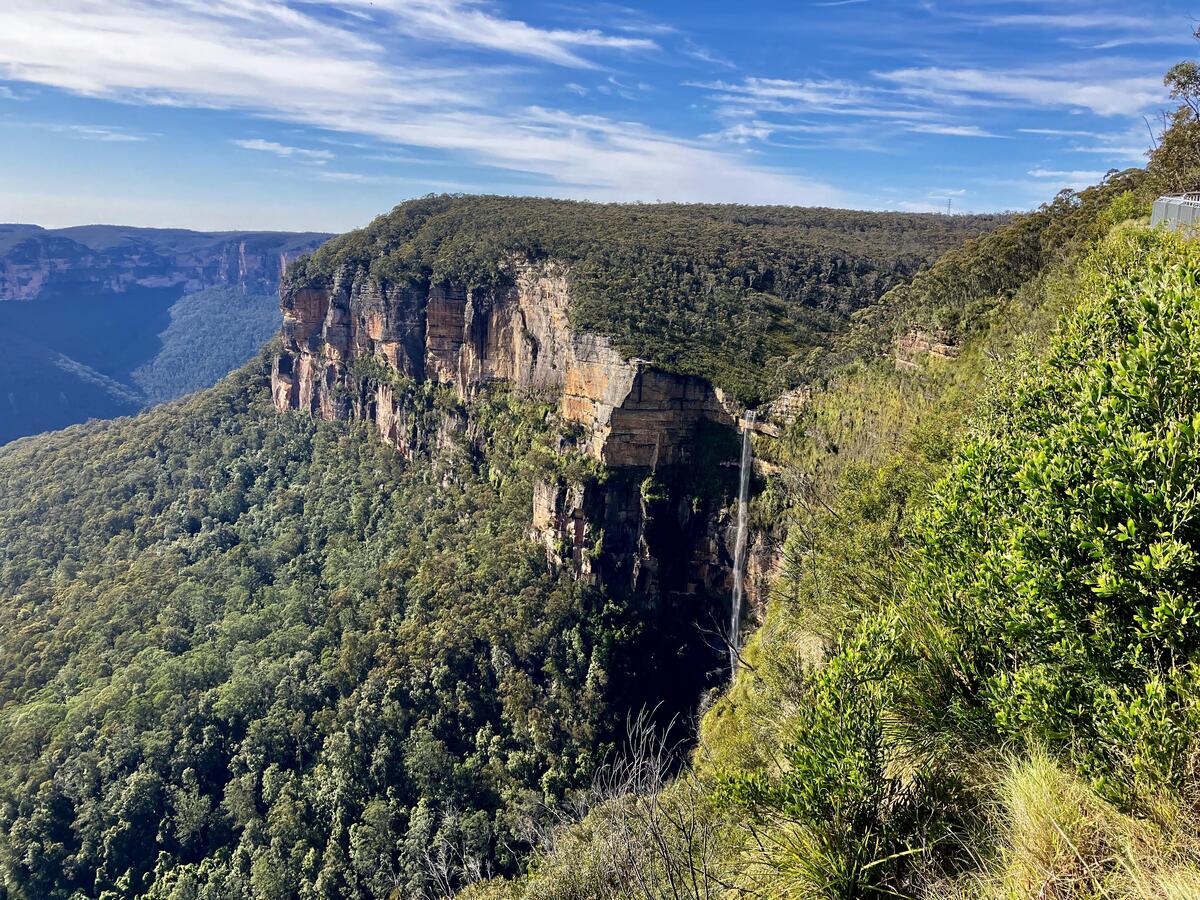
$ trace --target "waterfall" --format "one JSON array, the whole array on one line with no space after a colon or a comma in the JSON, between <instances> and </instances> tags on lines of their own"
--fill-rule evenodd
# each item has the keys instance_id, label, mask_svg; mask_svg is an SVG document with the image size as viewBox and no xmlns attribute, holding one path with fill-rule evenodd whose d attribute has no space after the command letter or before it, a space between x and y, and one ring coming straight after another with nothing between
<instances>
[{"instance_id":1,"label":"waterfall","mask_svg":"<svg viewBox=\"0 0 1200 900\"><path fill-rule=\"evenodd\" d=\"M752 468L752 451L751 434L755 416L754 411L746 411L743 425L737 515L733 568L733 583L729 635L731 671L736 673L740 646L740 623L744 586L744 574L747 538L747 528L749 497L749 485Z\"/></svg>"}]
</instances>

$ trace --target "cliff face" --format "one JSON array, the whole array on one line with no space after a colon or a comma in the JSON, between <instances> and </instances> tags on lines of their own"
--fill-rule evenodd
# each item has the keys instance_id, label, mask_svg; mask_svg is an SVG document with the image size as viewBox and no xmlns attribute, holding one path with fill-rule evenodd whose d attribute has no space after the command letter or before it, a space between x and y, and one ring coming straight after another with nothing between
<instances>
[{"instance_id":1,"label":"cliff face","mask_svg":"<svg viewBox=\"0 0 1200 900\"><path fill-rule=\"evenodd\" d=\"M578 447L605 469L605 479L576 485L544 480L535 487L531 536L545 547L552 565L569 565L582 577L644 591L696 592L704 589L725 590L729 577L728 506L694 502L698 440L700 430L717 429L734 442L735 409L704 379L667 373L641 360L624 358L604 337L574 331L569 318L571 295L565 272L558 265L515 264L511 287L476 293L442 285L382 289L338 272L327 287L285 283L282 288L283 348L274 365L272 390L277 409L304 409L327 419L368 418L382 437L405 454L414 453L421 439L407 406L396 398L396 381L449 385L464 399L492 384L555 403L562 420L582 426ZM393 378L376 378L364 392L355 374L356 360L371 360ZM713 478L732 474L727 468L712 470Z\"/></svg>"},{"instance_id":2,"label":"cliff face","mask_svg":"<svg viewBox=\"0 0 1200 900\"><path fill-rule=\"evenodd\" d=\"M328 235L267 233L203 233L178 230L125 228L114 226L93 226L48 230L28 225L0 225L0 300L33 301L47 291L121 294L132 288L179 288L185 294L213 287L234 287L248 293L273 293L288 262L320 245Z\"/></svg>"}]
</instances>

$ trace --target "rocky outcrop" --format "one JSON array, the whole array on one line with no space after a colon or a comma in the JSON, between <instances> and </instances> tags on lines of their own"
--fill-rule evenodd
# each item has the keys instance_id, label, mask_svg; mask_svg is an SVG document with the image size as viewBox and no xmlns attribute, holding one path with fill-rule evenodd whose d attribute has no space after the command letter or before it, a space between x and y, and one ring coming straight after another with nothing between
<instances>
[{"instance_id":1,"label":"rocky outcrop","mask_svg":"<svg viewBox=\"0 0 1200 900\"><path fill-rule=\"evenodd\" d=\"M894 358L897 369L913 370L919 367L921 360L931 357L943 360L952 360L957 358L961 351L946 332L940 330L929 331L915 327L897 338Z\"/></svg>"},{"instance_id":2,"label":"rocky outcrop","mask_svg":"<svg viewBox=\"0 0 1200 900\"><path fill-rule=\"evenodd\" d=\"M49 289L121 294L133 287L155 288L178 287L184 294L212 287L233 287L252 294L274 294L287 263L324 242L328 235L261 232L203 233L180 230L127 228L115 226L91 226L50 230L30 225L0 225L0 300L32 301Z\"/></svg>"},{"instance_id":3,"label":"rocky outcrop","mask_svg":"<svg viewBox=\"0 0 1200 900\"><path fill-rule=\"evenodd\" d=\"M543 266L517 265L512 286L498 291L470 292L448 286L383 288L339 275L329 287L285 285L282 294L284 348L276 363L272 385L276 407L305 409L332 420L357 414L343 388L351 361L374 358L400 377L452 386L463 398L490 384L502 383L523 393L556 399L561 416L586 428L585 450L606 466L655 468L687 462L689 432L701 418L733 425L733 407L706 380L664 372L641 360L624 358L604 336L576 333L569 320L570 296L566 274L553 264ZM405 435L395 428L397 400L385 382L367 403L383 435L405 450Z\"/></svg>"},{"instance_id":4,"label":"rocky outcrop","mask_svg":"<svg viewBox=\"0 0 1200 900\"><path fill-rule=\"evenodd\" d=\"M514 262L508 286L488 291L467 291L452 285L381 286L340 271L325 284L285 284L281 291L283 346L273 368L272 391L276 408L306 410L327 419L362 418L372 420L380 436L409 456L429 440L402 393L421 383L439 384L464 400L494 384L554 403L562 420L581 425L577 448L601 464L607 477L580 485L546 481L535 485L530 537L544 547L551 566L569 566L579 577L648 592L668 590L676 594L728 590L730 560L722 530L729 524L720 504L700 507L689 494L697 428L703 423L733 431L736 410L704 379L665 372L642 360L625 358L604 336L576 332L570 321L570 285L565 271L557 265Z\"/></svg>"}]
</instances>

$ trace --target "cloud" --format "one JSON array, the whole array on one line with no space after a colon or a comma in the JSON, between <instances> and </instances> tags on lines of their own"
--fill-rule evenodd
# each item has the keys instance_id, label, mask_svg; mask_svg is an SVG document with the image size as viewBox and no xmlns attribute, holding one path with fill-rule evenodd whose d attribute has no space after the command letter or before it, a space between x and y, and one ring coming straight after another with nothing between
<instances>
[{"instance_id":1,"label":"cloud","mask_svg":"<svg viewBox=\"0 0 1200 900\"><path fill-rule=\"evenodd\" d=\"M1123 28L1141 30L1147 28L1148 22L1146 18L1124 14L1103 12L1099 13L1021 14L1007 14L986 16L979 19L982 24L993 26L1036 26L1057 29L1119 29Z\"/></svg>"},{"instance_id":2,"label":"cloud","mask_svg":"<svg viewBox=\"0 0 1200 900\"><path fill-rule=\"evenodd\" d=\"M32 126L83 139L104 142L126 143L131 142L143 142L149 139L146 135L132 133L118 127L112 126L86 124L34 123Z\"/></svg>"},{"instance_id":3,"label":"cloud","mask_svg":"<svg viewBox=\"0 0 1200 900\"><path fill-rule=\"evenodd\" d=\"M1107 173L1102 171L1088 170L1054 170L1042 168L1035 168L1028 171L1028 175L1033 178L1052 181L1061 186L1076 190L1080 190L1098 183L1104 179Z\"/></svg>"},{"instance_id":4,"label":"cloud","mask_svg":"<svg viewBox=\"0 0 1200 900\"><path fill-rule=\"evenodd\" d=\"M929 123L910 125L907 130L914 132L938 135L964 137L1001 138L1005 136L987 131L977 126L971 125L948 125Z\"/></svg>"},{"instance_id":5,"label":"cloud","mask_svg":"<svg viewBox=\"0 0 1200 900\"><path fill-rule=\"evenodd\" d=\"M243 149L254 151L267 152L285 158L297 158L315 162L321 164L336 157L332 151L300 148L285 145L272 141L260 139L234 139L231 143Z\"/></svg>"},{"instance_id":6,"label":"cloud","mask_svg":"<svg viewBox=\"0 0 1200 900\"><path fill-rule=\"evenodd\" d=\"M468 47L487 45L561 64L577 64L579 48L637 49L647 45L641 38L613 38L588 30L542 30L491 15L472 3L378 0L378 10L361 0L357 16L338 16L326 7L290 6L283 0L107 0L102 5L89 0L6 0L0 7L0 79L41 84L83 95L127 102L230 109L282 121L450 155L469 163L523 174L522 184L539 192L594 199L703 200L837 205L844 196L826 184L793 173L752 166L743 157L708 144L674 137L641 124L513 105L505 71L487 67L427 63L406 50L416 32ZM479 27L473 35L444 19L452 13Z\"/></svg>"},{"instance_id":7,"label":"cloud","mask_svg":"<svg viewBox=\"0 0 1200 900\"><path fill-rule=\"evenodd\" d=\"M1066 37L1059 38L1064 42L1096 49L1108 49L1135 44L1184 44L1193 41L1193 26L1186 17L1179 16L1173 28L1169 17L1158 15L1139 16L1108 11L1092 11L1069 13L1027 13L990 15L978 19L978 23L992 27L1043 28L1057 33L1075 31L1107 31L1111 36L1097 43L1095 38L1084 40Z\"/></svg>"},{"instance_id":8,"label":"cloud","mask_svg":"<svg viewBox=\"0 0 1200 900\"><path fill-rule=\"evenodd\" d=\"M703 46L697 44L689 39L685 39L680 51L684 55L701 62L729 69L737 69L736 64L729 60L719 56Z\"/></svg>"},{"instance_id":9,"label":"cloud","mask_svg":"<svg viewBox=\"0 0 1200 900\"><path fill-rule=\"evenodd\" d=\"M1057 129L1052 128L1019 128L1017 132L1028 134L1032 134L1049 136L1072 137L1094 137L1095 133L1083 130Z\"/></svg>"},{"instance_id":10,"label":"cloud","mask_svg":"<svg viewBox=\"0 0 1200 900\"><path fill-rule=\"evenodd\" d=\"M1074 181L1086 181L1090 183L1098 182L1105 177L1105 172L1085 170L1050 170L1042 168L1035 168L1026 173L1032 177L1041 178L1062 179Z\"/></svg>"},{"instance_id":11,"label":"cloud","mask_svg":"<svg viewBox=\"0 0 1200 900\"><path fill-rule=\"evenodd\" d=\"M348 0L349 4L389 14L402 24L409 35L464 46L473 46L540 59L560 65L583 68L595 66L576 52L583 47L625 51L657 49L657 44L648 38L609 35L595 29L574 30L536 28L520 20L502 18L491 14L471 0Z\"/></svg>"},{"instance_id":12,"label":"cloud","mask_svg":"<svg viewBox=\"0 0 1200 900\"><path fill-rule=\"evenodd\" d=\"M878 73L881 78L896 85L902 90L964 105L1006 101L1039 108L1052 109L1082 108L1101 116L1133 115L1161 103L1165 95L1160 79L1152 77L1105 77L1094 72L1084 77L1074 78L1013 70L956 69L932 67L902 69Z\"/></svg>"},{"instance_id":13,"label":"cloud","mask_svg":"<svg viewBox=\"0 0 1200 900\"><path fill-rule=\"evenodd\" d=\"M761 123L749 123L739 122L724 129L703 136L706 140L723 141L738 144L746 144L752 141L765 141L770 137L773 131L771 127Z\"/></svg>"},{"instance_id":14,"label":"cloud","mask_svg":"<svg viewBox=\"0 0 1200 900\"><path fill-rule=\"evenodd\" d=\"M1072 146L1069 151L1074 152L1102 155L1115 159L1129 162L1136 161L1144 162L1147 154L1147 149L1143 146L1130 145L1118 146L1104 144L1083 146Z\"/></svg>"}]
</instances>

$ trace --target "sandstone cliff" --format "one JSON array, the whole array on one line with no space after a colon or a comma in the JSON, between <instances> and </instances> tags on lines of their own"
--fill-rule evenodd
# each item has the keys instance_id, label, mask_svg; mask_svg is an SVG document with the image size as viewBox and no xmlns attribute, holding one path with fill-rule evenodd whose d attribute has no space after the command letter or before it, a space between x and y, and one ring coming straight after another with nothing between
<instances>
[{"instance_id":1,"label":"sandstone cliff","mask_svg":"<svg viewBox=\"0 0 1200 900\"><path fill-rule=\"evenodd\" d=\"M283 344L273 369L272 388L276 408L305 410L327 419L370 419L381 437L407 455L435 447L445 439L422 426L404 395L407 385L435 383L465 399L490 386L501 386L554 404L561 421L579 426L578 449L598 463L606 477L577 484L547 479L535 485L530 536L545 547L551 565L570 565L579 576L638 591L687 593L728 590L731 549L729 484L735 474L737 409L707 380L665 372L642 360L625 358L602 336L579 332L570 324L571 290L565 269L554 263L514 262L508 287L474 292L449 285L383 287L339 270L325 283L285 282L281 289ZM470 427L448 415L434 431ZM725 442L724 456L703 452L713 440ZM364 365L375 367L376 377L360 379Z\"/></svg>"}]
</instances>

